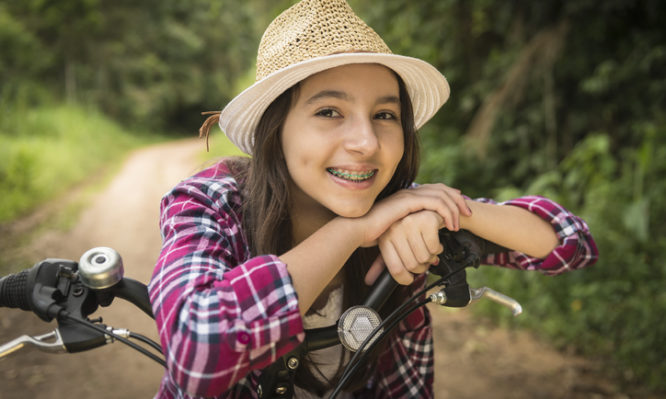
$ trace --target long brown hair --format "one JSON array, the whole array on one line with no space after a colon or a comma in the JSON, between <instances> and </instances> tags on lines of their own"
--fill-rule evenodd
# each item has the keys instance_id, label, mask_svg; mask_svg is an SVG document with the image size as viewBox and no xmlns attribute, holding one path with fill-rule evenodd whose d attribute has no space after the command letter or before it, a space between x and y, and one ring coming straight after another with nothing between
<instances>
[{"instance_id":1,"label":"long brown hair","mask_svg":"<svg viewBox=\"0 0 666 399\"><path fill-rule=\"evenodd\" d=\"M297 84L278 96L262 115L254 136L253 157L249 160L238 161L232 169L236 171L243 188L243 229L247 236L253 256L266 253L284 253L292 247L292 227L289 212L290 195L288 190L290 178L285 162L280 139L282 127L293 102L298 95L299 85ZM401 109L401 121L404 139L404 153L391 180L378 196L377 201L401 189L409 187L415 179L419 165L419 144L413 116L412 105L404 83L399 75L395 74L398 81ZM364 276L378 253L377 248L358 248L344 265L343 282L344 287L343 304L344 308L360 304L370 291L364 283ZM314 375L311 369L312 362L306 358L296 374L296 385L321 395L333 385L333 380L327 384L321 383ZM405 294L399 289L389 300L380 312L384 318L390 309L395 309ZM353 377L347 389L354 389L364 384L372 368L365 367L365 371ZM368 363L372 364L378 357L385 344L375 350ZM341 369L335 379L339 378Z\"/></svg>"}]
</instances>

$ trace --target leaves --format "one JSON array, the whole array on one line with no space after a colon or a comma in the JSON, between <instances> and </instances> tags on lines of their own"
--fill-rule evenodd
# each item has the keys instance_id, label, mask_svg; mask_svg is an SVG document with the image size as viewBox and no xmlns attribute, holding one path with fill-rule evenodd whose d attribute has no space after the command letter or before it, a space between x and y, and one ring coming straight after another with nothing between
<instances>
[{"instance_id":1,"label":"leaves","mask_svg":"<svg viewBox=\"0 0 666 399\"><path fill-rule=\"evenodd\" d=\"M483 273L489 284L523 298L528 311L522 323L545 332L559 342L611 358L636 383L664 390L665 325L659 317L666 311L665 281L666 213L666 32L663 28L666 2L655 0L510 1L470 0L387 0L380 2L349 0L356 12L382 36L395 53L421 58L436 66L448 78L452 91L450 100L421 131L423 153L419 182L442 181L472 196L494 196L501 200L525 193L550 196L586 219L597 241L602 257L595 267L556 278L497 270ZM294 1L286 0L147 0L139 2L127 0L13 0L0 3L0 130L5 134L30 136L23 118L34 105L65 99L98 108L126 125L147 125L162 131L195 132L202 120L198 112L218 109L254 80L253 68L258 41L268 23ZM483 120L485 158L480 160L464 137L476 120ZM17 175L30 173L31 154L18 150L12 165ZM0 170L7 171L8 150L0 145ZM497 100L486 118L481 117L493 99Z\"/></svg>"},{"instance_id":2,"label":"leaves","mask_svg":"<svg viewBox=\"0 0 666 399\"><path fill-rule=\"evenodd\" d=\"M629 371L617 377L658 390L666 390L666 385L658 376L666 371L661 361L666 351L654 328L665 324L659 319L666 310L662 295L666 265L660 258L666 249L666 229L661 221L666 217L666 86L665 32L661 25L666 12L666 3L648 0L507 2L473 1L421 1L400 6L400 1L392 0L381 6L358 1L355 5L395 52L425 58L448 77L452 90L451 100L421 132L424 149L420 181L443 181L472 196L494 196L501 200L524 194L540 194L555 199L586 219L596 239L602 258L593 268L554 278L498 270L484 271L479 280L524 299L527 317L517 322L541 330L563 345L573 345L588 353L603 354L617 367ZM476 119L484 121L486 158L477 158L462 139ZM542 43L536 57L524 57L529 44L540 33L564 24L570 27L562 42ZM514 80L506 79L514 65L524 65Z\"/></svg>"},{"instance_id":3,"label":"leaves","mask_svg":"<svg viewBox=\"0 0 666 399\"><path fill-rule=\"evenodd\" d=\"M268 0L255 0L244 2L199 0L182 1L125 1L103 2L96 0L77 0L57 1L28 0L0 5L0 41L3 51L0 73L0 81L36 81L48 87L53 97L95 104L107 114L128 124L137 124L170 131L186 128L194 131L200 120L199 111L220 108L232 97L235 82L253 64L258 40L273 11ZM16 91L3 90L3 98L10 102L16 101Z\"/></svg>"}]
</instances>

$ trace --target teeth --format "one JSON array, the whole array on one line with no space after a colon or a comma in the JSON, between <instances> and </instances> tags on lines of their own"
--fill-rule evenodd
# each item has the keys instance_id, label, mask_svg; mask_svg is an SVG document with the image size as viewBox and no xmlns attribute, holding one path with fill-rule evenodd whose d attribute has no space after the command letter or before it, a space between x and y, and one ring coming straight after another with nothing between
<instances>
[{"instance_id":1,"label":"teeth","mask_svg":"<svg viewBox=\"0 0 666 399\"><path fill-rule=\"evenodd\" d=\"M368 179L372 177L377 172L374 170L363 172L356 172L348 170L340 169L328 168L327 171L335 176L346 180L355 181L363 181Z\"/></svg>"}]
</instances>

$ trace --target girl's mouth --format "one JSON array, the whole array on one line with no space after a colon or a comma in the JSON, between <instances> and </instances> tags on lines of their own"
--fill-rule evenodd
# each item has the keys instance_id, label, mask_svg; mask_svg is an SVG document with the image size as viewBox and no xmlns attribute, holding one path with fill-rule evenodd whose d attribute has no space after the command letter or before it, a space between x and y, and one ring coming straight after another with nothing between
<instances>
[{"instance_id":1,"label":"girl's mouth","mask_svg":"<svg viewBox=\"0 0 666 399\"><path fill-rule=\"evenodd\" d=\"M362 182L370 179L376 174L377 170L357 171L353 171L344 169L332 168L327 168L327 172L338 178L349 181L354 182Z\"/></svg>"}]
</instances>

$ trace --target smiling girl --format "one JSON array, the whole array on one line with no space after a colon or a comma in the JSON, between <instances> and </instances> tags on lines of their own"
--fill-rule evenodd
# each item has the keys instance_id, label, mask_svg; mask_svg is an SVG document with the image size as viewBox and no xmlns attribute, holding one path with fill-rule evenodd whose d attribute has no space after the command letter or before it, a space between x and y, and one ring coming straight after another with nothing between
<instances>
[{"instance_id":1,"label":"smiling girl","mask_svg":"<svg viewBox=\"0 0 666 399\"><path fill-rule=\"evenodd\" d=\"M177 185L162 201L161 225L164 243L150 286L151 300L168 366L157 397L259 397L261 370L298 346L304 339L304 329L333 324L345 308L359 303L384 267L404 288L393 295L387 307L395 307L410 292L422 288L428 268L444 249L438 239L439 229L466 230L512 250L485 260L490 263L554 274L593 263L598 253L585 222L548 199L528 196L501 204L467 199L460 191L442 184L414 185L420 157L416 132L448 99L449 85L440 72L422 60L392 54L379 36L360 20L343 0L303 0L281 14L265 31L257 56L257 81L204 124L204 135L216 120L229 138L252 158L225 159ZM433 363L431 326L427 309L421 308L403 322L344 393L348 397L432 397ZM319 397L331 389L349 355L340 345L306 356L296 375L296 388L284 394L299 397Z\"/></svg>"}]
</instances>

